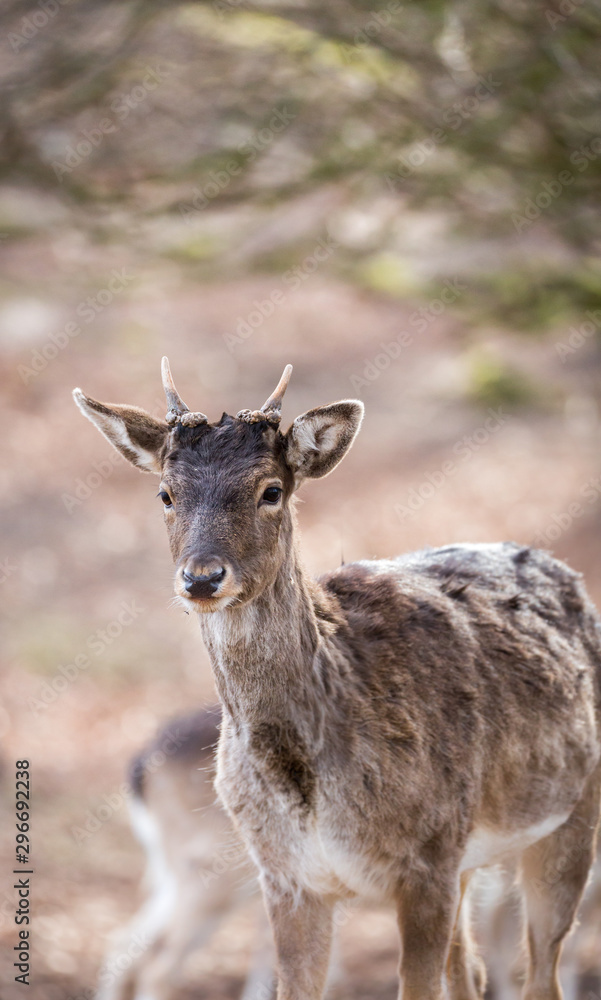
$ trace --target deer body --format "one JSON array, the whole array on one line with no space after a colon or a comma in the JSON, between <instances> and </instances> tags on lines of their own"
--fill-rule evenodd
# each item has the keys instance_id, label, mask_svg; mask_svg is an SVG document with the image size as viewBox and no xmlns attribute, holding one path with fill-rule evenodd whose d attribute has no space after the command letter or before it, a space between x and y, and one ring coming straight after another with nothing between
<instances>
[{"instance_id":1,"label":"deer body","mask_svg":"<svg viewBox=\"0 0 601 1000\"><path fill-rule=\"evenodd\" d=\"M200 619L226 713L219 751L218 790L245 835L263 875L289 890L395 898L400 883L415 869L431 880L442 862L454 873L494 862L551 832L568 818L599 758L599 727L594 710L601 660L590 660L599 643L599 625L575 574L543 553L507 544L473 549L453 546L390 562L360 563L340 568L309 592L300 572L294 584L286 565L269 598L249 608L223 612Z\"/></svg>"},{"instance_id":2,"label":"deer body","mask_svg":"<svg viewBox=\"0 0 601 1000\"><path fill-rule=\"evenodd\" d=\"M282 436L278 428L283 383L260 411L244 411L210 426L203 414L189 414L177 396L169 399L173 431L148 417L139 429L140 412L77 398L84 412L131 459L161 473L179 597L198 612L224 713L218 752L217 789L257 866L278 952L279 1000L320 1000L324 991L335 901L357 895L395 903L403 945L403 1000L472 1000L483 995L484 977L460 904L472 870L510 855L521 859L529 922L530 965L526 1000L558 1000L557 965L562 941L571 926L593 857L601 779L601 623L577 575L546 553L515 545L451 546L387 560L345 565L314 583L305 576L297 553L292 495L302 480L327 475L349 448L361 420L361 405L351 400L308 411Z\"/></svg>"}]
</instances>

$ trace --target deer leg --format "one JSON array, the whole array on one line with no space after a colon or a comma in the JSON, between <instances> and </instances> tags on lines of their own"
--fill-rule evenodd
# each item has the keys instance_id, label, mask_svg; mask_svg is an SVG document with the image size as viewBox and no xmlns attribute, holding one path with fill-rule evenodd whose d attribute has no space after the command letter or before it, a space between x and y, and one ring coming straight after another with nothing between
<instances>
[{"instance_id":1,"label":"deer leg","mask_svg":"<svg viewBox=\"0 0 601 1000\"><path fill-rule=\"evenodd\" d=\"M525 917L522 888L517 881L517 866L512 861L503 868L486 869L480 872L481 900L487 912L482 923L481 930L488 971L487 992L497 1000L514 1000L521 994L521 986L525 979L526 955L523 945Z\"/></svg>"},{"instance_id":2,"label":"deer leg","mask_svg":"<svg viewBox=\"0 0 601 1000\"><path fill-rule=\"evenodd\" d=\"M477 951L476 945L473 939L471 929L469 889L469 875L465 874L461 881L461 897L447 962L447 983L451 1000L479 1000L483 997L486 983L486 970L483 962Z\"/></svg>"},{"instance_id":3,"label":"deer leg","mask_svg":"<svg viewBox=\"0 0 601 1000\"><path fill-rule=\"evenodd\" d=\"M273 932L276 950L278 981L277 1000L322 1000L327 977L332 935L333 911L333 900L329 900L304 892L298 897L264 888L265 901Z\"/></svg>"},{"instance_id":4,"label":"deer leg","mask_svg":"<svg viewBox=\"0 0 601 1000\"><path fill-rule=\"evenodd\" d=\"M160 942L160 946L155 948L138 975L137 989L134 1000L168 1000L176 992L178 982L184 979L186 961L192 952L202 949L222 923L227 914L237 901L228 884L223 893L213 892L203 886L189 865L182 865L177 872L177 904L174 908L167 928Z\"/></svg>"},{"instance_id":5,"label":"deer leg","mask_svg":"<svg viewBox=\"0 0 601 1000\"><path fill-rule=\"evenodd\" d=\"M240 1000L274 1000L275 994L274 957L272 937L264 907L261 905L256 921L255 945L247 977Z\"/></svg>"},{"instance_id":6,"label":"deer leg","mask_svg":"<svg viewBox=\"0 0 601 1000\"><path fill-rule=\"evenodd\" d=\"M568 820L550 835L526 850L522 856L522 875L527 907L528 931L529 968L523 1000L561 1000L562 994L558 978L558 967L563 940L570 930L594 859L596 834L599 817L601 782L601 767L590 779L580 800Z\"/></svg>"},{"instance_id":7,"label":"deer leg","mask_svg":"<svg viewBox=\"0 0 601 1000\"><path fill-rule=\"evenodd\" d=\"M145 973L146 968L162 953L175 902L173 887L166 878L164 887L162 883L156 885L151 897L136 916L127 930L122 936L118 947L112 951L101 971L99 986L94 1000L134 1000L139 994L139 984Z\"/></svg>"},{"instance_id":8,"label":"deer leg","mask_svg":"<svg viewBox=\"0 0 601 1000\"><path fill-rule=\"evenodd\" d=\"M410 885L404 885L398 903L398 919L403 948L401 966L402 985L399 994L399 1000L442 1000L446 995L445 972L460 899L458 879L441 876Z\"/></svg>"}]
</instances>

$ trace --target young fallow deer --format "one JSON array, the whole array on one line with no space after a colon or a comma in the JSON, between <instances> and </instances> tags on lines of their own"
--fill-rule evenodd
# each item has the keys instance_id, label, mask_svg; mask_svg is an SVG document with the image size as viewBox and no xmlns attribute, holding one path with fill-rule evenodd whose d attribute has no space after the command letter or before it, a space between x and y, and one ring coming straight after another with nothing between
<instances>
[{"instance_id":1,"label":"young fallow deer","mask_svg":"<svg viewBox=\"0 0 601 1000\"><path fill-rule=\"evenodd\" d=\"M146 854L145 887L148 895L128 927L121 931L100 971L96 1000L173 1000L192 977L187 961L207 943L226 917L251 900L257 888L246 850L214 793L214 754L218 739L221 714L219 706L173 719L132 759L129 776L130 792L129 804L131 825ZM240 1000L269 1000L272 996L272 958L265 936L264 917L260 911L254 952Z\"/></svg>"},{"instance_id":2,"label":"young fallow deer","mask_svg":"<svg viewBox=\"0 0 601 1000\"><path fill-rule=\"evenodd\" d=\"M186 609L197 611L223 708L216 786L257 867L276 942L279 1000L319 1000L323 994L330 949L333 908L338 900L360 895L396 903L402 942L402 1000L473 1000L484 993L484 973L460 905L471 871L519 854L528 912L529 967L525 1000L559 1000L557 969L562 942L572 924L591 864L600 807L601 764L601 623L578 575L546 553L515 544L452 545L395 558L344 565L315 582L306 577L297 550L293 495L304 480L329 474L351 446L362 420L363 404L352 399L314 408L295 419L285 435L278 428L290 366L261 410L244 410L211 424L204 414L190 412L178 395L165 358L162 373L169 409L164 423L135 407L102 404L75 390L79 408L132 464L161 476L160 493L176 570L175 589Z\"/></svg>"}]
</instances>

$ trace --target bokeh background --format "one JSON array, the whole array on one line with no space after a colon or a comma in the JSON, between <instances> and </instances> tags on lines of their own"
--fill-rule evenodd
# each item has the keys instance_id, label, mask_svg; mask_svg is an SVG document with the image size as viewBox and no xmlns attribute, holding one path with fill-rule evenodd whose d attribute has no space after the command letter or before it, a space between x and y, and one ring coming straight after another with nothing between
<instances>
[{"instance_id":1,"label":"bokeh background","mask_svg":"<svg viewBox=\"0 0 601 1000\"><path fill-rule=\"evenodd\" d=\"M597 0L365 0L217 0L5 1L1 11L0 194L0 349L3 431L0 442L0 590L3 612L0 723L3 803L0 971L2 1000L21 998L26 988L13 984L13 760L28 757L33 772L34 942L31 1000L88 999L111 933L130 916L140 899L141 853L129 831L124 797L118 798L128 758L168 717L215 699L210 671L196 623L171 605L171 567L154 480L127 466L74 408L69 392L76 384L97 398L141 405L161 416L160 356L167 352L183 399L212 417L262 403L288 361L295 365L283 421L318 403L359 395L368 409L364 428L350 456L330 479L302 490L300 517L307 566L316 574L344 560L392 554L427 544L508 539L547 546L584 574L593 597L601 604L601 389L601 243L598 208L601 189L601 6ZM391 914L359 911L341 931L342 979L332 996L393 1000L398 941ZM201 974L185 996L232 999L240 994L252 938L235 914L198 961ZM570 947L573 1000L601 996L601 891L599 879L589 890L584 917Z\"/></svg>"}]
</instances>

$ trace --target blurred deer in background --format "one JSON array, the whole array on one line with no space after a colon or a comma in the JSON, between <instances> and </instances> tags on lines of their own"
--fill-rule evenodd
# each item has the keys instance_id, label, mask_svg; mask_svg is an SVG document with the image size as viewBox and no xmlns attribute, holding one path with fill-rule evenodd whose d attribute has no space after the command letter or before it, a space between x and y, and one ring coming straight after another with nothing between
<instances>
[{"instance_id":1,"label":"blurred deer in background","mask_svg":"<svg viewBox=\"0 0 601 1000\"><path fill-rule=\"evenodd\" d=\"M485 957L488 972L487 995L492 1000L518 1000L527 974L527 943L525 931L526 919L523 895L521 891L519 865L511 863L481 869L476 873L471 885L476 921L477 936ZM590 881L581 907L579 933L568 938L562 955L561 980L565 1000L593 1000L601 993L601 978L598 961L601 938L598 910L601 897L601 858L598 857L593 867ZM546 873L547 880L553 881L561 878L561 871L551 867ZM591 831L583 828L583 846L586 851ZM577 852L583 849L574 836L573 849Z\"/></svg>"},{"instance_id":2,"label":"blurred deer in background","mask_svg":"<svg viewBox=\"0 0 601 1000\"><path fill-rule=\"evenodd\" d=\"M206 944L225 918L258 893L256 878L245 848L216 797L214 787L214 758L221 718L220 707L173 720L130 762L131 797L129 801L132 828L145 850L147 862L145 878L148 897L128 927L120 934L101 971L97 1000L175 1000L186 981L185 960ZM273 995L273 960L263 934L267 928L263 909L257 896L257 937L255 953L241 1000L269 1000Z\"/></svg>"},{"instance_id":3,"label":"blurred deer in background","mask_svg":"<svg viewBox=\"0 0 601 1000\"><path fill-rule=\"evenodd\" d=\"M333 909L337 901L356 896L395 903L402 941L402 1000L472 1000L483 995L486 974L471 938L468 914L462 903L473 870L512 856L519 859L527 908L529 959L525 1000L559 1000L557 971L562 943L572 925L593 858L601 789L601 623L578 575L546 553L512 543L447 546L395 558L344 565L315 582L307 578L298 556L293 495L303 481L329 474L351 447L363 417L363 405L352 399L314 408L295 419L285 435L280 430L281 406L291 367L260 410L244 410L211 424L203 413L189 411L176 390L165 358L163 378L169 409L164 423L135 407L102 404L75 390L77 405L123 455L140 468L161 475L160 493L176 570L175 591L187 609L197 611L223 709L216 786L258 869L274 935L278 962L278 1000L321 1000L330 954Z\"/></svg>"}]
</instances>

